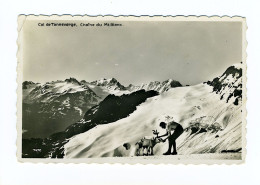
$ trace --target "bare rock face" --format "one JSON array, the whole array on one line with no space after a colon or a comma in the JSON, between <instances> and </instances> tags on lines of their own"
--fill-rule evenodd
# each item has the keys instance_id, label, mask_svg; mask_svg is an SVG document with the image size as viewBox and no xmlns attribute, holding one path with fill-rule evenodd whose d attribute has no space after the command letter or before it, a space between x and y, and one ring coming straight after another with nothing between
<instances>
[{"instance_id":1,"label":"bare rock face","mask_svg":"<svg viewBox=\"0 0 260 185\"><path fill-rule=\"evenodd\" d=\"M81 85L81 84L77 79L73 78L70 77L69 79L65 79L65 82L72 83L79 85Z\"/></svg>"},{"instance_id":2,"label":"bare rock face","mask_svg":"<svg viewBox=\"0 0 260 185\"><path fill-rule=\"evenodd\" d=\"M36 84L37 83L35 83L31 81L24 81L22 84L22 89L27 89Z\"/></svg>"},{"instance_id":3,"label":"bare rock face","mask_svg":"<svg viewBox=\"0 0 260 185\"><path fill-rule=\"evenodd\" d=\"M231 66L219 77L213 79L213 81L208 81L207 84L213 86L213 92L220 94L220 99L225 101L227 102L232 101L234 104L235 105L241 104L242 100L242 64L237 64L232 66Z\"/></svg>"}]
</instances>

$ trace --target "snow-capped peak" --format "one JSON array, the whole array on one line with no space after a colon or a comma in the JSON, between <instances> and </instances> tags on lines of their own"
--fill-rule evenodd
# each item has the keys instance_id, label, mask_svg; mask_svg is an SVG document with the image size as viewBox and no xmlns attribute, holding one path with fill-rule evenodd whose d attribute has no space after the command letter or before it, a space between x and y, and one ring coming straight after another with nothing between
<instances>
[{"instance_id":1,"label":"snow-capped peak","mask_svg":"<svg viewBox=\"0 0 260 185\"><path fill-rule=\"evenodd\" d=\"M69 79L65 79L65 82L74 83L80 85L82 84L76 79L71 77Z\"/></svg>"},{"instance_id":2,"label":"snow-capped peak","mask_svg":"<svg viewBox=\"0 0 260 185\"><path fill-rule=\"evenodd\" d=\"M118 82L115 78L110 78L108 79L104 78L100 78L102 79L91 82L92 85L101 86L107 87L107 88L115 90L126 90L126 87L125 87Z\"/></svg>"},{"instance_id":3,"label":"snow-capped peak","mask_svg":"<svg viewBox=\"0 0 260 185\"><path fill-rule=\"evenodd\" d=\"M134 91L138 90L143 89L147 91L148 90L154 90L160 93L167 91L171 88L176 87L181 87L182 85L181 86L180 82L170 79L167 79L169 80L166 80L162 82L157 81L153 81L148 83L143 83L140 85L136 86L130 85L127 87L130 91Z\"/></svg>"},{"instance_id":4,"label":"snow-capped peak","mask_svg":"<svg viewBox=\"0 0 260 185\"><path fill-rule=\"evenodd\" d=\"M101 78L101 79L91 82L91 84L99 85L101 86L104 85L102 86L109 84L114 84L118 82L115 78L111 78L105 79L107 78Z\"/></svg>"}]
</instances>

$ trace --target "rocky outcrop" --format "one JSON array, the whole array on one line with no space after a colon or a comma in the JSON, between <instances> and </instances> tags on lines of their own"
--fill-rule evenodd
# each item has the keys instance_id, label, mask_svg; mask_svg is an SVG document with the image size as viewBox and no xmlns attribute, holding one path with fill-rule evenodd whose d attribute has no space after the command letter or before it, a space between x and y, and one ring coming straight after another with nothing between
<instances>
[{"instance_id":1,"label":"rocky outcrop","mask_svg":"<svg viewBox=\"0 0 260 185\"><path fill-rule=\"evenodd\" d=\"M225 101L227 102L231 101L236 105L238 105L242 100L242 63L241 63L229 67L220 77L215 78L211 81L208 81L207 84L213 87L213 92L220 94L220 99Z\"/></svg>"}]
</instances>

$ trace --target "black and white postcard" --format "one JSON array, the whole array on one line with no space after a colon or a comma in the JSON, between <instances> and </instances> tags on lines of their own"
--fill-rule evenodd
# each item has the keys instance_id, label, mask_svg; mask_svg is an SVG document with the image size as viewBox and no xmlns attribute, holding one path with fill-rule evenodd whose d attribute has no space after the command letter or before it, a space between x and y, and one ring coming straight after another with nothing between
<instances>
[{"instance_id":1,"label":"black and white postcard","mask_svg":"<svg viewBox=\"0 0 260 185\"><path fill-rule=\"evenodd\" d=\"M236 164L244 162L246 153L246 45L246 22L244 18L238 17L152 16L117 16L49 16L19 15L18 20L18 74L17 130L18 134L17 145L17 157L19 161L26 162L92 163L167 164Z\"/></svg>"}]
</instances>

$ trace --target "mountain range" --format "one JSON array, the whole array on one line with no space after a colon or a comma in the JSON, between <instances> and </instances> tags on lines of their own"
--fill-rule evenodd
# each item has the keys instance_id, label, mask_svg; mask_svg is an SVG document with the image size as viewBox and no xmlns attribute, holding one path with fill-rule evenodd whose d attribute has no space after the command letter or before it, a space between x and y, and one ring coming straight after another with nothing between
<instances>
[{"instance_id":1,"label":"mountain range","mask_svg":"<svg viewBox=\"0 0 260 185\"><path fill-rule=\"evenodd\" d=\"M86 89L79 92L88 92L96 98L91 99L93 103L91 108L86 108L84 115L80 116L78 120L70 123L62 130L41 138L23 138L22 145L22 153L23 157L36 158L48 157L53 158L70 158L135 156L135 145L142 137L153 137L152 130L158 130L161 136L166 131L158 126L161 121L168 122L173 120L181 124L185 128L184 132L177 141L178 152L183 155L190 154L232 152L240 152L243 150L242 145L242 74L243 64L239 63L231 66L221 75L212 80L197 85L182 87L180 83L172 80L168 80L162 83L154 82L137 86L130 85L126 88L114 79L103 79L92 82L83 81L79 82L74 79L70 79L58 83L74 84L73 88L68 92L78 92L74 89ZM24 82L23 85L25 92L29 91L25 97L26 103L38 102L34 98L28 97L32 90L36 88L42 89L44 85L37 84L32 82ZM160 155L167 150L167 144L160 143L155 146L154 151L154 155ZM52 86L43 92L43 94L48 92L56 86ZM47 98L47 100L55 100L55 98ZM130 149L123 147L127 144ZM64 92L58 89L57 93ZM49 84L55 84L59 82L52 82ZM38 98L44 95L37 95Z\"/></svg>"}]
</instances>

